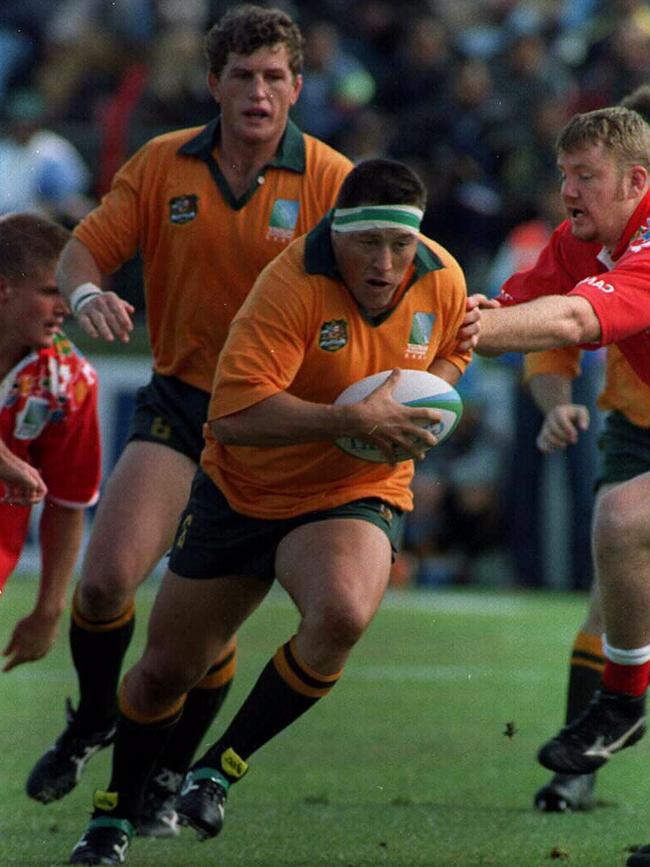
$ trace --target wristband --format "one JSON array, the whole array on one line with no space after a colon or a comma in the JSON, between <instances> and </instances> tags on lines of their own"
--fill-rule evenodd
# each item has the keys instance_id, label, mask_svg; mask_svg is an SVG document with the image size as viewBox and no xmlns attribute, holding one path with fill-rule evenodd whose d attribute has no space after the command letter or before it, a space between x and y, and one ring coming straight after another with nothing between
<instances>
[{"instance_id":1,"label":"wristband","mask_svg":"<svg viewBox=\"0 0 650 867\"><path fill-rule=\"evenodd\" d=\"M83 306L95 296L102 294L102 290L92 282L87 282L80 285L73 290L68 299L69 306L73 315L77 316Z\"/></svg>"}]
</instances>

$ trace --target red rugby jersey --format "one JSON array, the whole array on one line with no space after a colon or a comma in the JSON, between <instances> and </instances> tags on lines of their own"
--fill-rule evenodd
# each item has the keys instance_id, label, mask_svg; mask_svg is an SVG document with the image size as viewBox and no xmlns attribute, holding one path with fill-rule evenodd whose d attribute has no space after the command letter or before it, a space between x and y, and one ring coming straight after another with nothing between
<instances>
[{"instance_id":1,"label":"red rugby jersey","mask_svg":"<svg viewBox=\"0 0 650 867\"><path fill-rule=\"evenodd\" d=\"M21 360L0 383L0 436L9 449L19 457L38 469L48 488L47 499L61 505L82 508L93 504L98 499L101 468L100 438L97 410L97 378L94 369L75 349L63 333L55 335L52 347L32 352ZM31 508L0 503L0 590L15 566L25 541ZM4 493L4 485L0 481L0 498Z\"/></svg>"},{"instance_id":2,"label":"red rugby jersey","mask_svg":"<svg viewBox=\"0 0 650 867\"><path fill-rule=\"evenodd\" d=\"M520 303L544 295L571 294L588 298L602 326L600 343L584 346L591 349L615 343L640 379L650 386L650 193L647 193L631 217L620 242L610 257L601 245L582 242L574 237L568 219L556 228L533 268L515 275L505 282L498 297L502 304Z\"/></svg>"}]
</instances>

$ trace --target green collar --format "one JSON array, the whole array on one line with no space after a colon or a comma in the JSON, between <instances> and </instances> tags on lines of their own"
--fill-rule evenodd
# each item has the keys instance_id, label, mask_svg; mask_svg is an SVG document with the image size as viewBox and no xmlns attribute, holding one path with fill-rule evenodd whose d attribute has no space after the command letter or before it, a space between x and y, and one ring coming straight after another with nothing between
<instances>
[{"instance_id":1,"label":"green collar","mask_svg":"<svg viewBox=\"0 0 650 867\"><path fill-rule=\"evenodd\" d=\"M304 265L307 274L322 275L341 282L342 278L338 270L331 241L330 229L333 211L330 211L307 235L305 244ZM444 267L438 256L428 247L419 240L414 261L414 274L408 286L407 290L426 274ZM361 312L370 324L379 325L391 314L394 308L390 308L377 316L368 316L360 306Z\"/></svg>"},{"instance_id":2,"label":"green collar","mask_svg":"<svg viewBox=\"0 0 650 867\"><path fill-rule=\"evenodd\" d=\"M289 120L275 156L259 173L246 192L239 199L234 196L217 162L211 153L220 137L220 117L218 117L203 128L200 133L178 149L178 154L198 158L204 161L224 199L233 210L237 211L244 207L252 198L269 166L281 168L299 173L305 173L306 161L303 134L293 122Z\"/></svg>"},{"instance_id":3,"label":"green collar","mask_svg":"<svg viewBox=\"0 0 650 867\"><path fill-rule=\"evenodd\" d=\"M306 163L304 140L302 133L290 118L274 158L268 165L286 169L301 173L305 173ZM178 153L185 156L196 157L206 161L212 156L212 152L220 137L220 117L218 116L204 127L198 134L179 148Z\"/></svg>"}]
</instances>

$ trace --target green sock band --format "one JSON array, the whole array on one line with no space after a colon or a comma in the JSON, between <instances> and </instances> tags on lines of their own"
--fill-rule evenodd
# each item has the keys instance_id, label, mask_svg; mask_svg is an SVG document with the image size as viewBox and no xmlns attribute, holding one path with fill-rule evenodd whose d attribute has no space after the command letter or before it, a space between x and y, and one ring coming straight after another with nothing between
<instances>
[{"instance_id":1,"label":"green sock band","mask_svg":"<svg viewBox=\"0 0 650 867\"><path fill-rule=\"evenodd\" d=\"M227 792L232 782L226 778L221 772L209 767L205 766L188 771L193 780L207 779L211 779L220 784L224 789Z\"/></svg>"},{"instance_id":2,"label":"green sock band","mask_svg":"<svg viewBox=\"0 0 650 867\"><path fill-rule=\"evenodd\" d=\"M89 824L88 828L111 827L118 828L128 835L129 839L131 839L135 833L135 829L132 823L126 819L122 819L115 817L105 816L101 816L91 820Z\"/></svg>"}]
</instances>

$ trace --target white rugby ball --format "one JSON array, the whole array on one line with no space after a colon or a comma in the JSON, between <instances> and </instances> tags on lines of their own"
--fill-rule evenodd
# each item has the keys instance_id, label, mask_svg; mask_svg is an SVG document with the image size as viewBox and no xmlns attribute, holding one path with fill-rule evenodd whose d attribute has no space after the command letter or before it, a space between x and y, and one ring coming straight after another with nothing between
<instances>
[{"instance_id":1,"label":"white rugby ball","mask_svg":"<svg viewBox=\"0 0 650 867\"><path fill-rule=\"evenodd\" d=\"M426 371L410 369L403 369L391 397L399 403L411 406L422 406L438 410L441 417L441 421L427 426L441 443L451 435L462 415L462 402L459 394L451 385L441 378ZM382 384L391 374L392 370L386 370L361 379L348 387L335 399L335 404L352 404L361 401ZM336 440L337 446L347 453L366 461L375 462L387 462L384 453L369 442L355 437L342 437ZM411 460L412 456L403 450L399 450L395 456L397 461Z\"/></svg>"}]
</instances>

